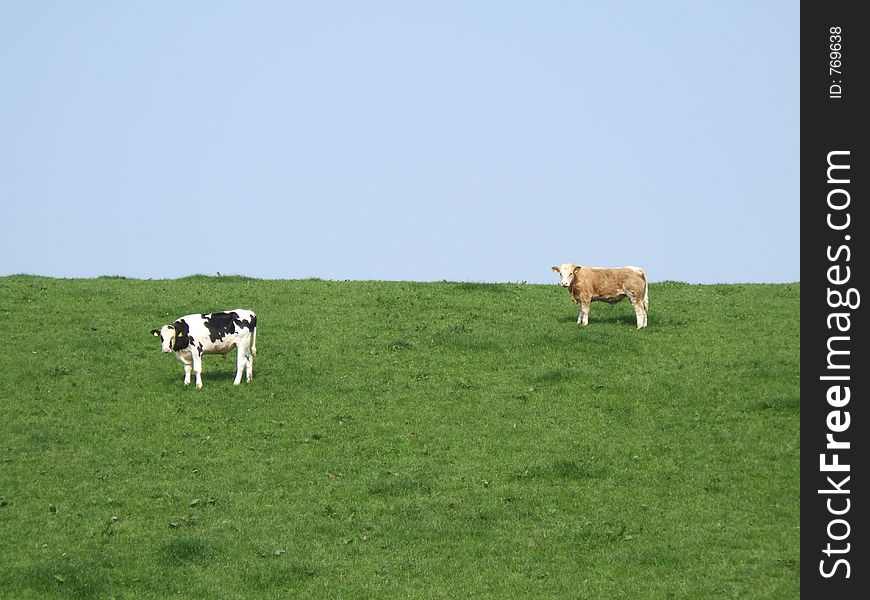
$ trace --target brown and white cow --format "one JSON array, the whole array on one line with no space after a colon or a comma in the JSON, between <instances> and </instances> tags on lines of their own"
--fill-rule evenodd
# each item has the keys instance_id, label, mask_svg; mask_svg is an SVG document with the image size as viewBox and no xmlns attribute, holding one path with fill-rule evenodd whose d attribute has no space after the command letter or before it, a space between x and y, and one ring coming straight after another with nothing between
<instances>
[{"instance_id":1,"label":"brown and white cow","mask_svg":"<svg viewBox=\"0 0 870 600\"><path fill-rule=\"evenodd\" d=\"M560 266L553 266L552 270L560 275L560 284L569 290L573 302L580 304L581 310L577 323L583 325L588 325L589 306L592 301L601 301L613 304L627 297L635 310L638 329L646 327L649 302L646 276L643 269L631 266L614 268L608 268L577 266L571 263L565 263Z\"/></svg>"}]
</instances>

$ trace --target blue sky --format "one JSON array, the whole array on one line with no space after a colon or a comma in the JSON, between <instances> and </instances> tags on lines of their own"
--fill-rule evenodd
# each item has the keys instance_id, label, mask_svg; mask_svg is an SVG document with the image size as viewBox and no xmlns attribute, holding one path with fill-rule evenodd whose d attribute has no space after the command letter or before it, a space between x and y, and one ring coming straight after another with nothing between
<instances>
[{"instance_id":1,"label":"blue sky","mask_svg":"<svg viewBox=\"0 0 870 600\"><path fill-rule=\"evenodd\" d=\"M27 273L64 277L121 276L168 279L193 274L243 274L251 277L556 283L550 266L566 261L595 266L642 265L651 281L676 280L694 283L799 281L799 4L794 2L460 2L439 2L5 2L0 5L0 198L5 219L0 244L0 274Z\"/></svg>"}]
</instances>

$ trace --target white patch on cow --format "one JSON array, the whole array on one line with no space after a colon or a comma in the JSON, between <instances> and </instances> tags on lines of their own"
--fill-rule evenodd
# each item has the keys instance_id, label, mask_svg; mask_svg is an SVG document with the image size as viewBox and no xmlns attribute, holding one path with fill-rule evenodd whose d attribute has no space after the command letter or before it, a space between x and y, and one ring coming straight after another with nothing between
<instances>
[{"instance_id":1,"label":"white patch on cow","mask_svg":"<svg viewBox=\"0 0 870 600\"><path fill-rule=\"evenodd\" d=\"M172 352L171 344L176 332L171 325L164 325L158 332L154 332L152 334L161 338L162 352L167 353Z\"/></svg>"},{"instance_id":2,"label":"white patch on cow","mask_svg":"<svg viewBox=\"0 0 870 600\"><path fill-rule=\"evenodd\" d=\"M566 262L556 268L556 266L552 267L552 270L560 274L560 285L567 288L571 286L574 278L574 270L576 266L574 264Z\"/></svg>"}]
</instances>

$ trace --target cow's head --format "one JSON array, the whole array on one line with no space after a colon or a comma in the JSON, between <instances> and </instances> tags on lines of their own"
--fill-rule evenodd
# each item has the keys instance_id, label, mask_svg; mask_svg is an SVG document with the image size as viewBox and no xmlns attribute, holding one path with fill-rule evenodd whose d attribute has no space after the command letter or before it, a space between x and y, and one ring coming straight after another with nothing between
<instances>
[{"instance_id":1,"label":"cow's head","mask_svg":"<svg viewBox=\"0 0 870 600\"><path fill-rule=\"evenodd\" d=\"M576 271L581 268L571 263L564 263L560 266L554 266L550 269L560 275L560 284L562 287L569 288L573 283Z\"/></svg>"},{"instance_id":2,"label":"cow's head","mask_svg":"<svg viewBox=\"0 0 870 600\"><path fill-rule=\"evenodd\" d=\"M160 337L162 344L162 352L167 353L173 351L173 347L176 334L175 328L171 325L165 325L159 329L155 329L151 331L151 334L156 337Z\"/></svg>"}]
</instances>

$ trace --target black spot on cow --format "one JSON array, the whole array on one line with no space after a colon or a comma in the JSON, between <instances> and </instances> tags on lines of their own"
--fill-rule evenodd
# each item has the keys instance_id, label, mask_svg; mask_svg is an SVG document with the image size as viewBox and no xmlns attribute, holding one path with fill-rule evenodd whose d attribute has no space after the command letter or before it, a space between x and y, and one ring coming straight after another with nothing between
<instances>
[{"instance_id":1,"label":"black spot on cow","mask_svg":"<svg viewBox=\"0 0 870 600\"><path fill-rule=\"evenodd\" d=\"M211 341L215 342L223 339L226 335L235 333L237 324L242 326L243 322L239 319L239 315L235 312L217 312L209 315L203 313L204 324L208 330Z\"/></svg>"},{"instance_id":2,"label":"black spot on cow","mask_svg":"<svg viewBox=\"0 0 870 600\"><path fill-rule=\"evenodd\" d=\"M256 328L257 319L256 315L251 314L250 322L242 319L237 319L236 323L242 327L242 328L246 328L252 331Z\"/></svg>"},{"instance_id":3,"label":"black spot on cow","mask_svg":"<svg viewBox=\"0 0 870 600\"><path fill-rule=\"evenodd\" d=\"M172 323L175 330L175 336L171 348L174 350L181 350L186 348L190 345L189 326L183 318Z\"/></svg>"}]
</instances>

